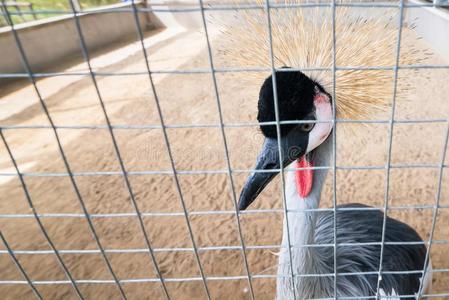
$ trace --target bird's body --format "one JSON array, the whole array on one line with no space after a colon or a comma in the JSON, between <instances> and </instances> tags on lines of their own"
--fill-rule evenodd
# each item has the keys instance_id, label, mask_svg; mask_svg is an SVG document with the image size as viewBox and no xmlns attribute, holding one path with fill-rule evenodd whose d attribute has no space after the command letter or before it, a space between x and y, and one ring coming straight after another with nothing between
<instances>
[{"instance_id":1,"label":"bird's body","mask_svg":"<svg viewBox=\"0 0 449 300\"><path fill-rule=\"evenodd\" d=\"M353 274L360 273L360 275L339 276L337 282L337 297L352 297L375 296L377 291L377 273L380 263L380 242L382 235L383 212L379 210L360 211L356 209L365 208L370 210L370 206L360 204L349 204L336 207L343 210L337 211L337 240L339 244L361 244L363 245L341 246L337 247L337 274ZM313 236L309 245L328 245L321 247L312 246L308 248L296 249L292 251L293 260L301 266L295 270L295 274L328 274L328 276L312 277L305 277L298 279L296 285L297 299L330 298L334 297L334 257L333 246L334 242L333 211L316 212ZM380 295L411 295L403 299L415 299L414 295L418 293L426 249L422 244L412 246L386 245L384 249L383 270L388 273L383 275L381 286ZM385 242L421 242L419 235L408 225L391 218L387 218L385 237ZM280 257L278 275L286 276L278 280L278 299L292 299L292 294L287 287L291 284L288 252L284 250ZM387 272L403 272L409 270L413 273L406 275L396 275ZM298 261L305 257L309 260L306 267Z\"/></svg>"},{"instance_id":2,"label":"bird's body","mask_svg":"<svg viewBox=\"0 0 449 300\"><path fill-rule=\"evenodd\" d=\"M330 298L334 297L334 211L312 211L318 208L322 186L327 172L326 170L315 170L314 185L308 197L302 200L296 189L294 171L288 172L286 178L286 196L289 220L290 241L293 246L292 250L293 272L300 275L295 280L296 299ZM337 206L336 239L338 244L344 244L337 247L337 274L361 274L355 275L337 276L337 297L349 297L376 296L380 258L384 212L362 204L355 203ZM384 246L383 260L382 264L384 272L380 286L379 295L394 296L392 295L410 296L402 299L415 299L414 295L418 293L426 251L426 247L422 244L422 240L415 230L406 224L389 217L386 218L385 242L419 242L413 245L389 244ZM290 263L286 233L286 223L284 223L283 249L279 256L277 291L277 299L293 299ZM314 159L318 165L329 164L324 152L329 152L330 141L318 148L315 155L322 159ZM388 272L405 272L411 270L411 274L392 274ZM329 274L326 276L306 276L315 274ZM425 286L431 278L427 277Z\"/></svg>"}]
</instances>

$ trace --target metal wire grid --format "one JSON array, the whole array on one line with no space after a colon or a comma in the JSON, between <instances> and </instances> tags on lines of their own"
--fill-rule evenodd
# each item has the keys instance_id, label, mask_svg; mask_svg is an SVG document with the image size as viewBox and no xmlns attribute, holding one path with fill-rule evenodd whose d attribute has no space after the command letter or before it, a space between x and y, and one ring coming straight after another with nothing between
<instances>
[{"instance_id":1,"label":"metal wire grid","mask_svg":"<svg viewBox=\"0 0 449 300\"><path fill-rule=\"evenodd\" d=\"M386 225L387 218L388 212L390 176L390 169L392 152L393 130L396 107L397 86L398 76L398 71L397 66L399 65L400 57L401 42L403 22L404 4L404 0L401 0L400 3L399 14L398 31L395 62L394 74L393 93L392 106L390 118L389 131L389 140L388 144L387 165L385 181L386 185L385 186L384 212L382 230L381 247L379 265L379 269L376 292L378 297L382 278L383 264L384 252L384 248ZM422 282L424 282L424 271L422 279L423 278ZM421 289L421 282L420 284L419 292ZM424 270L426 270L424 265ZM335 194L335 188L334 191Z\"/></svg>"},{"instance_id":2,"label":"metal wire grid","mask_svg":"<svg viewBox=\"0 0 449 300\"><path fill-rule=\"evenodd\" d=\"M36 297L42 299L35 285L70 284L79 298L84 299L78 288L78 284L115 284L124 300L127 296L120 285L127 283L159 282L166 298L171 299L164 282L202 281L206 297L211 299L207 281L222 280L248 280L251 298L255 299L252 283L253 278L276 278L280 275L250 274L246 253L247 249L281 249L281 245L255 246L245 245L241 229L239 214L272 213L279 213L296 212L286 208L283 168L271 172L281 172L282 184L283 209L253 210L239 212L237 208L236 195L232 173L247 173L255 170L235 170L231 168L226 137L224 129L230 127L259 126L259 123L246 123L224 124L215 73L235 72L271 71L273 75L276 121L264 123L264 125L276 125L279 134L281 124L302 123L311 121L279 121L275 80L276 72L285 70L275 70L273 56L270 9L287 9L293 7L327 7L332 9L333 33L333 68L309 68L315 70L323 70L332 71L334 85L332 93L335 99L336 70L394 70L394 84L391 115L389 120L372 120L368 121L340 120L335 117L335 105L333 105L334 119L323 122L342 123L389 123L389 142L386 166L346 167L336 165L336 125L333 131L333 165L326 167L313 167L313 169L333 169L333 208L304 210L299 211L332 211L335 217L337 210L367 210L367 208L356 208L336 209L336 170L369 169L386 170L386 186L383 210L384 216L382 241L375 243L342 244L338 243L334 234L334 243L325 245L292 245L288 239L288 250L291 258L291 249L301 247L334 247L334 272L329 274L294 274L292 269L289 277L293 280L300 277L333 276L335 288L339 276L378 275L379 283L383 274L408 274L412 273L425 274L430 255L432 244L449 244L448 240L433 240L438 210L449 206L440 204L443 170L448 166L444 164L449 135L449 119L409 120L395 120L395 108L398 73L399 69L432 69L449 68L449 65L414 65L400 66L399 62L404 9L408 7L428 7L436 5L424 3L406 3L402 0L398 3L338 3L333 0L329 3L304 3L292 5L276 4L265 1L264 5L246 5L236 6L216 5L208 8L199 0L198 8L173 8L167 9L139 8L133 0L131 9L125 8L111 8L106 11L132 13L136 21L136 27L145 60L146 70L141 72L125 73L94 72L90 64L90 59L78 17L82 12L77 11L71 2L71 11L35 11L39 13L66 14L73 14L84 58L88 66L89 72L76 72L33 73L14 24L11 28L26 73L1 73L0 78L14 78L27 77L31 82L51 126L42 125L20 126L21 125L0 126L0 135L17 173L0 173L0 176L18 176L30 208L33 214L0 214L0 218L34 218L38 224L52 250L28 251L12 250L2 234L0 237L7 250L0 250L0 254L9 254L25 280L21 281L1 280L0 284L22 284L29 285ZM336 10L338 6L349 7L387 7L399 9L398 34L395 65L390 67L365 67L337 66L335 62L336 42L335 22ZM151 70L139 20L139 12L167 12L171 13L192 12L200 12L204 29L208 52L209 69L179 70ZM205 13L209 10L243 10L241 9L266 10L270 43L270 54L271 68L237 68L219 69L214 66ZM169 125L165 124L152 74L196 74L199 73L211 73L219 116L219 124L205 124L195 125L187 124ZM90 76L104 114L106 125L70 126L59 126L54 124L36 84L36 77L83 75ZM148 75L150 87L154 97L161 125L112 125L110 121L96 81L96 76L141 75ZM424 244L428 246L423 270L403 272L382 271L382 258L378 272L336 273L336 249L340 246L363 245L380 245L382 256L384 245ZM212 128L220 128L222 136L227 169L223 170L209 171L180 171L176 169L166 130L170 128ZM108 129L120 167L121 172L72 172L59 139L57 129ZM25 128L46 128L53 129L60 153L67 171L66 173L21 173L2 130L24 129ZM440 164L396 165L391 164L393 129L395 123L444 123L448 125ZM131 172L126 170L114 134L115 129L150 129L148 128L162 129L165 144L171 165L171 170ZM77 186L75 176L119 175L123 177L136 213L98 214L89 214ZM227 174L230 180L231 194L234 206L234 211L205 211L187 212L178 176L184 174ZM435 168L439 170L437 194L434 205L398 206L389 206L389 182L390 170L396 168ZM69 176L84 214L39 214L35 209L24 179L28 176ZM167 174L173 176L183 211L179 213L140 212L129 181L128 175ZM429 240L422 242L395 243L385 241L385 221L389 210L418 209L433 209L431 232ZM189 219L189 215L214 215L227 214L235 215L241 246L197 247ZM41 218L62 218L60 217L86 218L91 232L98 246L98 250L57 250L41 222ZM144 236L146 248L140 249L104 249L92 223L92 218L119 218L122 217L137 217ZM156 248L152 246L142 219L154 216L184 216L192 244L192 248ZM199 251L241 250L246 272L246 276L205 276L199 256ZM105 253L148 253L158 278L126 279L118 279ZM76 254L101 254L113 279L109 280L75 280L59 254ZM194 252L200 273L200 277L180 278L163 278L155 258L154 252L185 251ZM41 255L54 253L68 280L32 281L16 258L14 254ZM433 297L448 297L449 293L431 294L424 295L421 284L418 296ZM379 293L375 296L337 298L342 299L379 299ZM10 21L14 12L6 11L3 15ZM429 272L449 272L449 269L434 269ZM416 296L414 295L402 295L401 298ZM94 14L106 10L88 12Z\"/></svg>"},{"instance_id":3,"label":"metal wire grid","mask_svg":"<svg viewBox=\"0 0 449 300\"><path fill-rule=\"evenodd\" d=\"M1 232L0 233L0 238L2 241L12 259L19 270L21 274L26 280L31 288L35 296L39 299L43 299L39 292L36 288L31 280L28 276L23 268L20 263L15 256L12 250Z\"/></svg>"}]
</instances>

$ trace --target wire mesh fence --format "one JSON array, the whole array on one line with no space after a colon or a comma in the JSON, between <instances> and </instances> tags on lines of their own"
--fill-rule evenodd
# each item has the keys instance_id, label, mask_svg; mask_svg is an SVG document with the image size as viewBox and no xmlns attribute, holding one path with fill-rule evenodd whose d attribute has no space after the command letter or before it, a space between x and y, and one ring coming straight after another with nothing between
<instances>
[{"instance_id":1,"label":"wire mesh fence","mask_svg":"<svg viewBox=\"0 0 449 300\"><path fill-rule=\"evenodd\" d=\"M284 168L271 170L281 174L280 194L275 195L283 199L282 208L263 208L239 211L237 204L238 190L234 177L258 171L254 169L233 167L231 148L227 130L231 129L252 128L262 124L254 122L226 122L223 111L223 98L220 89L220 76L233 73L258 72L271 72L276 87L275 73L289 70L275 68L273 44L267 54L271 67L220 67L216 65L206 14L213 12L248 10L260 10L266 13L268 35L272 44L271 18L271 9L299 9L317 7L331 9L333 20L333 66L325 70L332 72L334 89L332 93L335 100L336 78L338 71L354 71L381 70L393 72L393 85L391 110L387 118L379 120L349 120L336 118L336 109L333 105L333 120L326 121L335 124L380 124L388 128L386 163L377 165L346 166L338 164L337 154L338 132L334 126L333 134L333 165L325 167L312 167L312 169L329 169L332 175L331 208L311 209L318 212L330 211L336 215L337 211L382 209L384 213L382 241L374 243L339 243L335 235L333 244L294 245L288 241L287 252L299 247L332 247L334 252L334 272L329 274L295 274L292 266L289 275L293 280L303 277L332 276L334 281L334 299L338 298L336 287L338 276L375 275L379 277L376 295L343 299L378 299L382 275L418 273L449 274L449 267L434 267L431 271L426 268L430 261L432 249L435 245L449 245L449 239L435 239L440 210L449 208L449 204L442 203L443 183L449 132L449 118L416 118L400 119L396 117L397 82L400 70L449 70L449 65L443 63L412 65L400 65L401 39L405 10L436 6L432 3L399 1L395 2L308 2L295 4L273 3L267 0L258 4L223 4L207 5L200 0L197 5L185 7L141 7L133 0L129 8L110 8L109 12L131 14L135 20L137 35L143 57L145 70L141 71L97 71L91 62L92 58L86 42L80 18L81 12L70 2L70 11L45 10L32 12L44 14L71 14L78 34L80 47L87 70L71 72L34 72L12 18L13 12L6 9L3 14L8 22L23 65L24 73L0 73L0 78L27 78L30 83L48 124L0 124L0 133L6 154L13 168L0 173L0 177L17 178L28 205L29 213L0 212L0 218L11 223L21 220L31 220L35 222L48 245L47 249L14 249L6 234L1 235L3 247L0 253L3 257L7 256L12 260L23 279L0 279L0 286L28 286L38 299L42 299L41 286L57 287L62 285L71 287L70 295L82 299L86 298L83 285L114 285L117 290L116 297L128 298L131 284L157 284L161 297L168 299L176 298L170 292L169 284L189 282L200 283L202 292L198 292L197 298L215 299L211 287L215 282L238 281L245 282L246 298L267 298L258 294L259 280L276 279L279 275L252 271L249 252L259 250L278 251L284 248L279 244L250 244L245 238L242 218L247 216L276 214L286 216L288 212L296 212L287 207L285 199ZM338 33L335 29L335 20L339 7L360 8L390 8L399 11L398 19L395 61L394 66L338 66L336 59ZM141 13L199 13L206 50L206 67L190 69L154 69L151 64L152 49L145 45L145 29L140 26ZM202 74L210 77L212 94L217 112L217 122L191 124L187 123L170 124L166 119L154 77L165 74L178 75ZM54 121L45 96L39 85L39 78L78 76L88 77L104 120L104 124L60 124ZM160 123L118 124L112 121L105 102L107 91L103 90L99 81L104 78L117 76L129 78L146 76L147 100L153 98L155 114ZM187 129L194 130L213 129L218 131L224 161L223 168L215 169L184 170L177 167L174 147L168 130ZM436 163L394 163L392 158L395 127L406 124L436 124L444 126L444 138L438 151L440 158ZM114 171L78 171L73 168L67 151L64 145L64 133L72 130L106 130L118 168ZM62 165L59 171L21 172L20 162L7 136L9 131L49 130L53 136ZM337 172L350 170L384 172L384 196L381 204L372 208L336 208L339 203ZM168 160L167 169L128 170L118 138L122 131L161 130L159 142L164 145ZM437 171L435 194L433 203L391 205L391 179L393 170L422 169ZM125 198L130 202L132 210L121 212L92 213L80 187L80 180L111 175L123 179L125 186ZM222 192L229 195L232 205L224 209L190 210L186 200L186 187L182 183L182 175L226 176L226 188ZM61 208L61 212L42 212L38 210L27 183L34 178L59 178L68 179L68 189L72 190L82 211L73 213ZM137 198L132 177L155 175L171 176L175 190L174 197L179 203L180 211L161 211L142 209L142 203ZM410 211L431 211L431 222L427 228L428 235L423 242L385 242L386 217L392 212ZM199 245L191 218L201 217L234 216L237 243L206 246ZM337 248L356 245L380 245L381 260L377 271L337 273ZM67 248L55 243L45 224L47 220L86 220L88 231L95 243L96 249ZM384 246L422 244L427 246L424 268L420 270L400 272L386 271L382 263ZM137 247L106 247L96 225L95 220L119 220L125 218L136 220L141 242ZM179 247L166 245L156 246L152 241L155 234L146 219L158 217L170 220L178 217L183 219L190 246ZM215 251L238 251L241 255L241 275L207 276L203 254ZM65 256L96 254L101 256L108 277L91 279L74 276ZM64 275L58 279L38 278L27 274L27 268L22 265L20 256L54 256ZM191 268L196 270L193 276L166 276L157 255L165 253L189 253L193 255ZM151 268L153 276L132 277L115 267L111 255L142 254L147 256L146 268ZM444 290L426 295L420 285L418 297L439 298L449 298L449 290ZM276 122L269 122L261 125L275 125L280 138L280 126L284 124L297 124L310 121L280 121L276 110ZM401 295L400 298L415 297L415 295ZM443 274L442 283L449 278ZM277 95L275 87L274 92L275 104ZM318 66L310 69L323 70ZM448 6L440 2L441 7Z\"/></svg>"}]
</instances>

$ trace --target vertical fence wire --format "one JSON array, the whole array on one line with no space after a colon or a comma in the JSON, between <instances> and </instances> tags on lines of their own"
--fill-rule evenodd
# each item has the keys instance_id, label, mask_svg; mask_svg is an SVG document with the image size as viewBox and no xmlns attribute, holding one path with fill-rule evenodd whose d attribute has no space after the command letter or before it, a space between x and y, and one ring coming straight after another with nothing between
<instances>
[{"instance_id":1,"label":"vertical fence wire","mask_svg":"<svg viewBox=\"0 0 449 300\"><path fill-rule=\"evenodd\" d=\"M164 279L159 267L149 238L146 233L145 226L144 228L142 217L139 212L139 222L143 230L144 234L145 241L149 250L151 261L152 259L153 265L157 275L161 282L161 286L163 290L164 295L167 300L170 300L170 296L167 289ZM137 9L135 2L135 0L132 0L133 14L136 24L137 31L139 40L141 44L144 58L147 71L151 81L152 81L146 49L144 43L144 38ZM136 204L136 211L139 211Z\"/></svg>"},{"instance_id":2,"label":"vertical fence wire","mask_svg":"<svg viewBox=\"0 0 449 300\"><path fill-rule=\"evenodd\" d=\"M333 247L333 254L334 258L333 260L334 268L333 293L335 299L338 299L337 286L338 277L337 270L338 272L337 247L338 247L337 242L337 173L336 163L337 157L337 150L336 141L337 137L336 108L336 103L338 100L336 96L336 55L337 51L336 38L336 0L332 0L331 6L332 14L332 83L333 81L332 96L333 99L332 104L332 118L333 123L332 138L332 170L333 174L332 181L332 185L333 193L332 197L333 207L333 230L334 234L333 239L334 244Z\"/></svg>"},{"instance_id":3,"label":"vertical fence wire","mask_svg":"<svg viewBox=\"0 0 449 300\"><path fill-rule=\"evenodd\" d=\"M12 163L18 176L28 204L37 223L39 228L56 257L67 278L68 278L76 294L80 299L84 299L82 295L69 270L62 259L60 254L47 232L39 216L32 200L25 182L16 162L15 158L4 135L2 130L0 128L0 135Z\"/></svg>"},{"instance_id":4,"label":"vertical fence wire","mask_svg":"<svg viewBox=\"0 0 449 300\"><path fill-rule=\"evenodd\" d=\"M5 238L2 232L0 230L0 239L1 239L9 254L11 258L21 274L27 282L30 287L31 288L33 293L36 297L37 299L41 300L43 299L39 292L30 279L25 270L22 266L19 261L14 254L13 251L8 243Z\"/></svg>"},{"instance_id":5,"label":"vertical fence wire","mask_svg":"<svg viewBox=\"0 0 449 300\"><path fill-rule=\"evenodd\" d=\"M11 22L11 28L17 45L19 50L22 61L32 83L34 89L39 99L41 105L53 130L60 154L63 160L64 165L66 169L78 200L88 223L89 228L96 243L101 252L106 265L116 284L123 299L127 298L116 275L102 246L91 219L85 204L75 180L60 140L59 135L43 98L38 88L25 53L18 35L13 26L12 21L8 13L8 17ZM77 289L77 295L79 292Z\"/></svg>"},{"instance_id":6,"label":"vertical fence wire","mask_svg":"<svg viewBox=\"0 0 449 300\"><path fill-rule=\"evenodd\" d=\"M116 138L111 125L111 122L107 113L106 107L97 82L96 77L93 71L90 59L90 56L80 23L78 13L72 0L69 0L74 17L76 29L79 37L82 53L89 70L90 76L96 92L105 120L112 142L113 146L120 168L121 173L125 183L126 188L128 192L134 209L137 215L138 222L144 238L144 241L150 255L150 259L152 262L157 274L161 280L163 287L164 296L169 298L167 290L164 283L153 252L149 237L148 236L145 225L142 218L141 213L133 192L132 187L127 174L126 168L123 161Z\"/></svg>"},{"instance_id":7,"label":"vertical fence wire","mask_svg":"<svg viewBox=\"0 0 449 300\"><path fill-rule=\"evenodd\" d=\"M202 23L205 35L206 42L208 51L208 57L211 74L213 83L216 102L218 113L220 130L223 142L224 151L226 163L227 173L230 182L231 194L235 211L236 225L242 249L242 255L244 263L244 267L246 272L251 298L251 299L255 299L251 276L246 251L241 225L239 212L234 182L231 169L231 165L227 141L223 123L223 119L222 108L219 93L213 58L211 46L204 8L203 4L203 0L199 0L199 4L201 8L201 13Z\"/></svg>"},{"instance_id":8,"label":"vertical fence wire","mask_svg":"<svg viewBox=\"0 0 449 300\"><path fill-rule=\"evenodd\" d=\"M279 113L278 100L276 78L275 60L275 56L273 46L272 25L271 21L270 0L265 0L265 10L267 19L267 23L269 43L269 57L271 70L273 90L273 99L275 111L276 130L277 136L279 159L281 182L281 186L283 206L284 218L286 227L287 235L287 241L289 258L290 266L290 274L292 282L292 289L293 299L296 299L296 294L295 287L296 283L295 276L293 268L293 259L292 255L290 234L287 203L286 199L285 182L285 177L283 163L283 155L281 139L280 118Z\"/></svg>"},{"instance_id":9,"label":"vertical fence wire","mask_svg":"<svg viewBox=\"0 0 449 300\"><path fill-rule=\"evenodd\" d=\"M400 0L399 7L398 32L395 52L396 54L395 58L392 101L390 118L389 123L389 129L388 148L386 169L385 186L384 211L382 229L381 245L380 254L377 285L376 292L376 298L380 300L380 296L379 292L382 280L383 260L384 256L385 242L386 226L388 215L388 209L390 189L390 177L391 165L392 149L394 130L394 124L396 107L398 76L400 60L400 53L402 34L404 7L404 0Z\"/></svg>"},{"instance_id":10,"label":"vertical fence wire","mask_svg":"<svg viewBox=\"0 0 449 300\"><path fill-rule=\"evenodd\" d=\"M431 229L428 241L428 245L424 262L422 275L420 283L418 292L417 299L420 299L424 291L423 292L427 272L429 265L431 268L430 258L431 250L433 243L434 236L440 205L441 196L442 188L442 181L444 172L444 168L443 168L446 157L449 137L449 122L448 120L447 128L442 151L438 178L438 182L435 203L433 210L432 222Z\"/></svg>"},{"instance_id":11,"label":"vertical fence wire","mask_svg":"<svg viewBox=\"0 0 449 300\"><path fill-rule=\"evenodd\" d=\"M6 18L8 19L14 39L20 55L21 62L39 100L41 106L52 128L62 158L79 201L84 208L84 204L74 179L71 173L71 170L61 144L57 130L50 115L47 107L38 87L26 55L12 19L8 9L5 7ZM38 215L30 196L24 180L13 155L1 130L0 131L1 137L21 182L27 201L38 224L47 241L57 257L59 263L63 269L65 274L70 281L73 288L79 299L84 299L70 272L58 252L54 244L47 233Z\"/></svg>"},{"instance_id":12,"label":"vertical fence wire","mask_svg":"<svg viewBox=\"0 0 449 300\"><path fill-rule=\"evenodd\" d=\"M158 95L155 86L148 58L148 54L144 44L143 35L134 1L132 0L135 18L137 22L137 27L142 50L144 56L146 69L150 84L151 89L155 102L161 126L165 145L170 162L171 169L173 174L173 177L180 202L183 209L183 213L191 242L193 247L193 250L198 267L205 292L208 300L211 300L210 292L206 280L203 268L199 255L198 248L196 244L186 205L178 177L173 155L170 144L166 128ZM160 278L164 289L164 293L169 297L164 283L161 276Z\"/></svg>"}]
</instances>

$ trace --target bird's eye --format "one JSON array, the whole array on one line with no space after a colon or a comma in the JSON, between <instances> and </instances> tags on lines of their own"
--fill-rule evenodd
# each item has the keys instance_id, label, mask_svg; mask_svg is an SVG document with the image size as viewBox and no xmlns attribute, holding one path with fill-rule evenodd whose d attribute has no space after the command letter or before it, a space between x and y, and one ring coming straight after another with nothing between
<instances>
[{"instance_id":1,"label":"bird's eye","mask_svg":"<svg viewBox=\"0 0 449 300\"><path fill-rule=\"evenodd\" d=\"M300 124L300 130L304 132L309 132L314 128L315 124L316 123L303 123L305 124Z\"/></svg>"}]
</instances>

